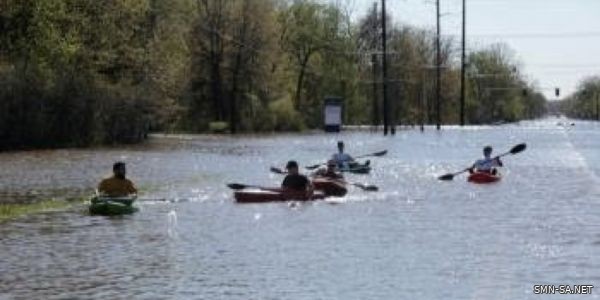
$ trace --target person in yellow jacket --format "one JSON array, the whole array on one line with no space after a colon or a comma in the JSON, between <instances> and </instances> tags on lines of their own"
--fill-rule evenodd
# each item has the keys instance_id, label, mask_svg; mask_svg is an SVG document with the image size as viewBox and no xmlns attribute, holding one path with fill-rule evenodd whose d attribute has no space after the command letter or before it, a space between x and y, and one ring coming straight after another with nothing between
<instances>
[{"instance_id":1,"label":"person in yellow jacket","mask_svg":"<svg viewBox=\"0 0 600 300\"><path fill-rule=\"evenodd\" d=\"M113 164L113 176L102 180L99 184L97 189L99 194L103 196L116 197L124 197L137 194L137 190L133 184L130 180L126 178L126 167L125 163L121 162L117 162Z\"/></svg>"}]
</instances>

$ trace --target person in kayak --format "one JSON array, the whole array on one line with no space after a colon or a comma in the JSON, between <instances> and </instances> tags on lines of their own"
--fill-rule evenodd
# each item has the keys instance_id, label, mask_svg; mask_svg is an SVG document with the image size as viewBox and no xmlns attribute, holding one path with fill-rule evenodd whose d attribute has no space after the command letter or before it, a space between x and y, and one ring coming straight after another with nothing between
<instances>
[{"instance_id":1,"label":"person in kayak","mask_svg":"<svg viewBox=\"0 0 600 300\"><path fill-rule=\"evenodd\" d=\"M308 196L312 195L313 189L312 185L310 181L306 176L299 173L299 169L297 161L289 161L286 166L288 174L284 179L281 186L283 189L297 191L306 192Z\"/></svg>"},{"instance_id":2,"label":"person in kayak","mask_svg":"<svg viewBox=\"0 0 600 300\"><path fill-rule=\"evenodd\" d=\"M493 150L491 146L486 146L483 150L484 158L476 161L473 165L469 171L472 173L477 172L482 173L486 173L496 175L497 173L496 167L502 167L503 165L502 161L498 157L494 158L491 157Z\"/></svg>"},{"instance_id":3,"label":"person in kayak","mask_svg":"<svg viewBox=\"0 0 600 300\"><path fill-rule=\"evenodd\" d=\"M332 156L332 160L337 164L338 168L347 168L353 165L356 165L357 163L353 157L346 153L344 153L344 150L345 146L343 141L338 141L337 146L338 150L339 151Z\"/></svg>"},{"instance_id":4,"label":"person in kayak","mask_svg":"<svg viewBox=\"0 0 600 300\"><path fill-rule=\"evenodd\" d=\"M322 168L318 170L311 175L314 177L326 178L328 179L343 180L344 178L342 174L338 172L337 171L337 165L335 161L333 160L328 160L326 168Z\"/></svg>"},{"instance_id":5,"label":"person in kayak","mask_svg":"<svg viewBox=\"0 0 600 300\"><path fill-rule=\"evenodd\" d=\"M113 176L102 180L98 186L98 191L100 195L112 197L124 197L136 194L137 190L133 184L130 180L126 178L126 167L125 163L121 162L117 162L113 164Z\"/></svg>"}]
</instances>

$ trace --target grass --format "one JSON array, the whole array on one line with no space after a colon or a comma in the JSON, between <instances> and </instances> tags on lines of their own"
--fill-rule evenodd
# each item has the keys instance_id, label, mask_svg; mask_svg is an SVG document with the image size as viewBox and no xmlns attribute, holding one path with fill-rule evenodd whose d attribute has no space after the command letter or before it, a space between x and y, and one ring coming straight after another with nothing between
<instances>
[{"instance_id":1,"label":"grass","mask_svg":"<svg viewBox=\"0 0 600 300\"><path fill-rule=\"evenodd\" d=\"M47 211L58 210L65 209L81 201L67 200L59 200L52 199L48 200L37 201L30 203L20 203L0 204L0 223L6 221L18 218L27 215L39 213Z\"/></svg>"}]
</instances>

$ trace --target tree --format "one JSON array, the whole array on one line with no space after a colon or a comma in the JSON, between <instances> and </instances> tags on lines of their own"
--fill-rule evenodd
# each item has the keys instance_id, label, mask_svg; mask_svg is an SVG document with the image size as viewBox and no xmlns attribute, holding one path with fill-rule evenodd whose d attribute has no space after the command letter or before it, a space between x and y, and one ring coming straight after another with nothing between
<instances>
[{"instance_id":1,"label":"tree","mask_svg":"<svg viewBox=\"0 0 600 300\"><path fill-rule=\"evenodd\" d=\"M600 115L600 76L591 76L582 80L580 84L579 84L575 93L568 97L560 103L560 108L561 112L572 118L591 119L598 119Z\"/></svg>"},{"instance_id":2,"label":"tree","mask_svg":"<svg viewBox=\"0 0 600 300\"><path fill-rule=\"evenodd\" d=\"M280 22L282 27L282 49L289 54L291 59L297 70L297 76L294 103L297 110L302 108L301 98L304 81L311 58L319 54L321 51L334 49L333 45L337 40L339 15L337 10L331 7L315 3L311 1L304 2L296 1L286 10L282 11L280 18Z\"/></svg>"}]
</instances>

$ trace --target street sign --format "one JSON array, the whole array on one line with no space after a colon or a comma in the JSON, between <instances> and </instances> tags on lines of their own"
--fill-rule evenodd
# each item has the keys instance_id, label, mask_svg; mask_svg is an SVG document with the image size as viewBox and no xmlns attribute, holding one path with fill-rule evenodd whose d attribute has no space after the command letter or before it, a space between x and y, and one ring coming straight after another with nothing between
<instances>
[{"instance_id":1,"label":"street sign","mask_svg":"<svg viewBox=\"0 0 600 300\"><path fill-rule=\"evenodd\" d=\"M342 124L342 117L343 99L339 97L326 97L324 103L324 130L327 132L340 132Z\"/></svg>"}]
</instances>

